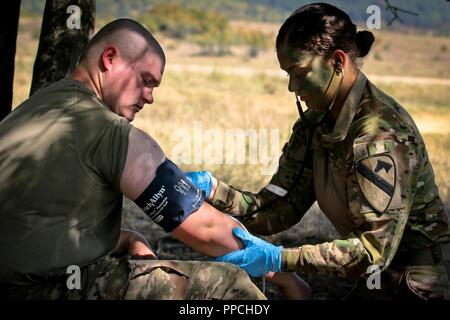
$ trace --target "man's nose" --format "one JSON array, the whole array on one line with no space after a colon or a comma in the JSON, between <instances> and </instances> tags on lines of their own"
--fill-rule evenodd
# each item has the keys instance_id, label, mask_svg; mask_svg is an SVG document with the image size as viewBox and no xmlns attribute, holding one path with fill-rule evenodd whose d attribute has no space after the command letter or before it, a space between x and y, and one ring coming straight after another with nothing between
<instances>
[{"instance_id":1,"label":"man's nose","mask_svg":"<svg viewBox=\"0 0 450 320\"><path fill-rule=\"evenodd\" d=\"M152 104L154 101L154 99L153 94L151 88L149 91L148 89L146 90L144 89L142 96L143 102L148 104Z\"/></svg>"}]
</instances>

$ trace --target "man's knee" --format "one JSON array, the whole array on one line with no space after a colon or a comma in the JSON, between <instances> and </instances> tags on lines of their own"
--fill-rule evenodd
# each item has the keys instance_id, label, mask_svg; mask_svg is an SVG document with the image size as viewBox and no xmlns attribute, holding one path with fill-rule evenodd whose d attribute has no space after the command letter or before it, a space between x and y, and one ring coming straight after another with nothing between
<instances>
[{"instance_id":1,"label":"man's knee","mask_svg":"<svg viewBox=\"0 0 450 320\"><path fill-rule=\"evenodd\" d=\"M210 262L208 265L203 265L198 272L198 277L200 284L205 288L209 288L213 291L207 295L212 299L222 299L226 300L231 299L238 299L242 300L249 299L267 299L251 280L246 272L234 265L227 263ZM208 283L201 283L204 278Z\"/></svg>"},{"instance_id":2,"label":"man's knee","mask_svg":"<svg viewBox=\"0 0 450 320\"><path fill-rule=\"evenodd\" d=\"M261 292L251 281L247 274L239 268L231 264L223 263L192 261L151 261L147 263L141 261L131 269L135 271L130 275L130 282L124 299L186 299L190 300L205 299L265 299L265 297Z\"/></svg>"}]
</instances>

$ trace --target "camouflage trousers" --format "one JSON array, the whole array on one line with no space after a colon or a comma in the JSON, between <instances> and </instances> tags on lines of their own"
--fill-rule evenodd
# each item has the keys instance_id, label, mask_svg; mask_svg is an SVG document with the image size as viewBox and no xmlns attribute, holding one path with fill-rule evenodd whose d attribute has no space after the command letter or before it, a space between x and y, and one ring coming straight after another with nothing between
<instances>
[{"instance_id":1,"label":"camouflage trousers","mask_svg":"<svg viewBox=\"0 0 450 320\"><path fill-rule=\"evenodd\" d=\"M207 300L211 299L226 300L230 299L237 300L265 300L266 298L244 271L233 265L225 263L197 261L149 260L137 260L127 257L115 258L110 257L81 269L81 289L68 290L66 283L67 279L66 275L41 284L26 288L14 288L13 294L8 296L13 299L55 299L130 300Z\"/></svg>"},{"instance_id":2,"label":"camouflage trousers","mask_svg":"<svg viewBox=\"0 0 450 320\"><path fill-rule=\"evenodd\" d=\"M381 273L381 279L379 288L375 288L369 289L365 278L357 283L355 289L345 298L348 300L414 300L418 299L423 300L450 300L450 283L449 274L450 262L446 261L440 264L432 265L424 265L408 266L401 268L390 268L386 271Z\"/></svg>"}]
</instances>

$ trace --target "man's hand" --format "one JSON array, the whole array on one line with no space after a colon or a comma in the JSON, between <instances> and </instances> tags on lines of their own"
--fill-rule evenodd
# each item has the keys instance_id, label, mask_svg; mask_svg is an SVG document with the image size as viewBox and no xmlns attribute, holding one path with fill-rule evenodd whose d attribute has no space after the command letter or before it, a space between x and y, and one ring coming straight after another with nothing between
<instances>
[{"instance_id":1,"label":"man's hand","mask_svg":"<svg viewBox=\"0 0 450 320\"><path fill-rule=\"evenodd\" d=\"M215 261L232 263L237 265L243 269L252 276L255 277L263 276L270 271L279 272L281 271L281 256L282 246L275 246L263 240L252 235L240 228L233 228L233 234L241 240L245 246L243 249L229 253L223 256L216 258Z\"/></svg>"},{"instance_id":2,"label":"man's hand","mask_svg":"<svg viewBox=\"0 0 450 320\"><path fill-rule=\"evenodd\" d=\"M150 248L150 246L147 241L143 236L136 232L129 230L122 229L121 232L119 241L115 249L111 254L113 256L122 256L128 254L134 258L157 259L156 255Z\"/></svg>"},{"instance_id":3,"label":"man's hand","mask_svg":"<svg viewBox=\"0 0 450 320\"><path fill-rule=\"evenodd\" d=\"M187 177L191 182L193 184L202 191L205 195L206 199L210 200L213 196L215 192L215 190L217 186L217 180L213 177L209 171L198 171L196 172L187 172L185 173Z\"/></svg>"},{"instance_id":4,"label":"man's hand","mask_svg":"<svg viewBox=\"0 0 450 320\"><path fill-rule=\"evenodd\" d=\"M286 299L291 300L306 300L311 298L311 290L309 286L303 279L293 272L281 272L273 273L275 272L270 272L265 275L265 279L269 282L276 285Z\"/></svg>"}]
</instances>

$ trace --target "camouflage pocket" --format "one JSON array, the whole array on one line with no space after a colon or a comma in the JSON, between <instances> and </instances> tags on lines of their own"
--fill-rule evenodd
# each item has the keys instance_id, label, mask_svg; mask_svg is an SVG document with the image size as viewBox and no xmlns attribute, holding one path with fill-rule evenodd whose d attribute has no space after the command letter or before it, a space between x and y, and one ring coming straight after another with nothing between
<instances>
[{"instance_id":1,"label":"camouflage pocket","mask_svg":"<svg viewBox=\"0 0 450 320\"><path fill-rule=\"evenodd\" d=\"M141 300L166 300L170 299L177 300L185 298L188 288L189 275L192 274L191 265L187 263L180 261L154 260L129 260L131 272L130 273L130 281L124 299Z\"/></svg>"},{"instance_id":2,"label":"camouflage pocket","mask_svg":"<svg viewBox=\"0 0 450 320\"><path fill-rule=\"evenodd\" d=\"M130 260L130 266L131 270L129 283L123 299L166 300L178 300L182 299L191 300L198 300L215 299L219 300L228 299L242 300L243 299L265 299L265 297L251 281L247 274L236 266L225 263L201 261L139 260Z\"/></svg>"},{"instance_id":3,"label":"camouflage pocket","mask_svg":"<svg viewBox=\"0 0 450 320\"><path fill-rule=\"evenodd\" d=\"M433 299L443 299L447 300L450 299L450 288L449 279L444 265L424 265L422 266L413 266L407 269L405 276L407 284L410 290L419 297L426 300Z\"/></svg>"},{"instance_id":4,"label":"camouflage pocket","mask_svg":"<svg viewBox=\"0 0 450 320\"><path fill-rule=\"evenodd\" d=\"M130 259L129 263L131 271L130 274L130 279L133 279L139 276L150 273L156 269L159 268L169 273L177 273L186 277L192 272L192 268L190 264L183 263L182 261L162 260L138 260Z\"/></svg>"},{"instance_id":5,"label":"camouflage pocket","mask_svg":"<svg viewBox=\"0 0 450 320\"><path fill-rule=\"evenodd\" d=\"M90 289L87 298L91 300L117 300L122 298L124 294L129 281L130 268L128 264L129 256L123 256L125 257L118 258L108 257L103 260L92 265L87 270Z\"/></svg>"}]
</instances>

